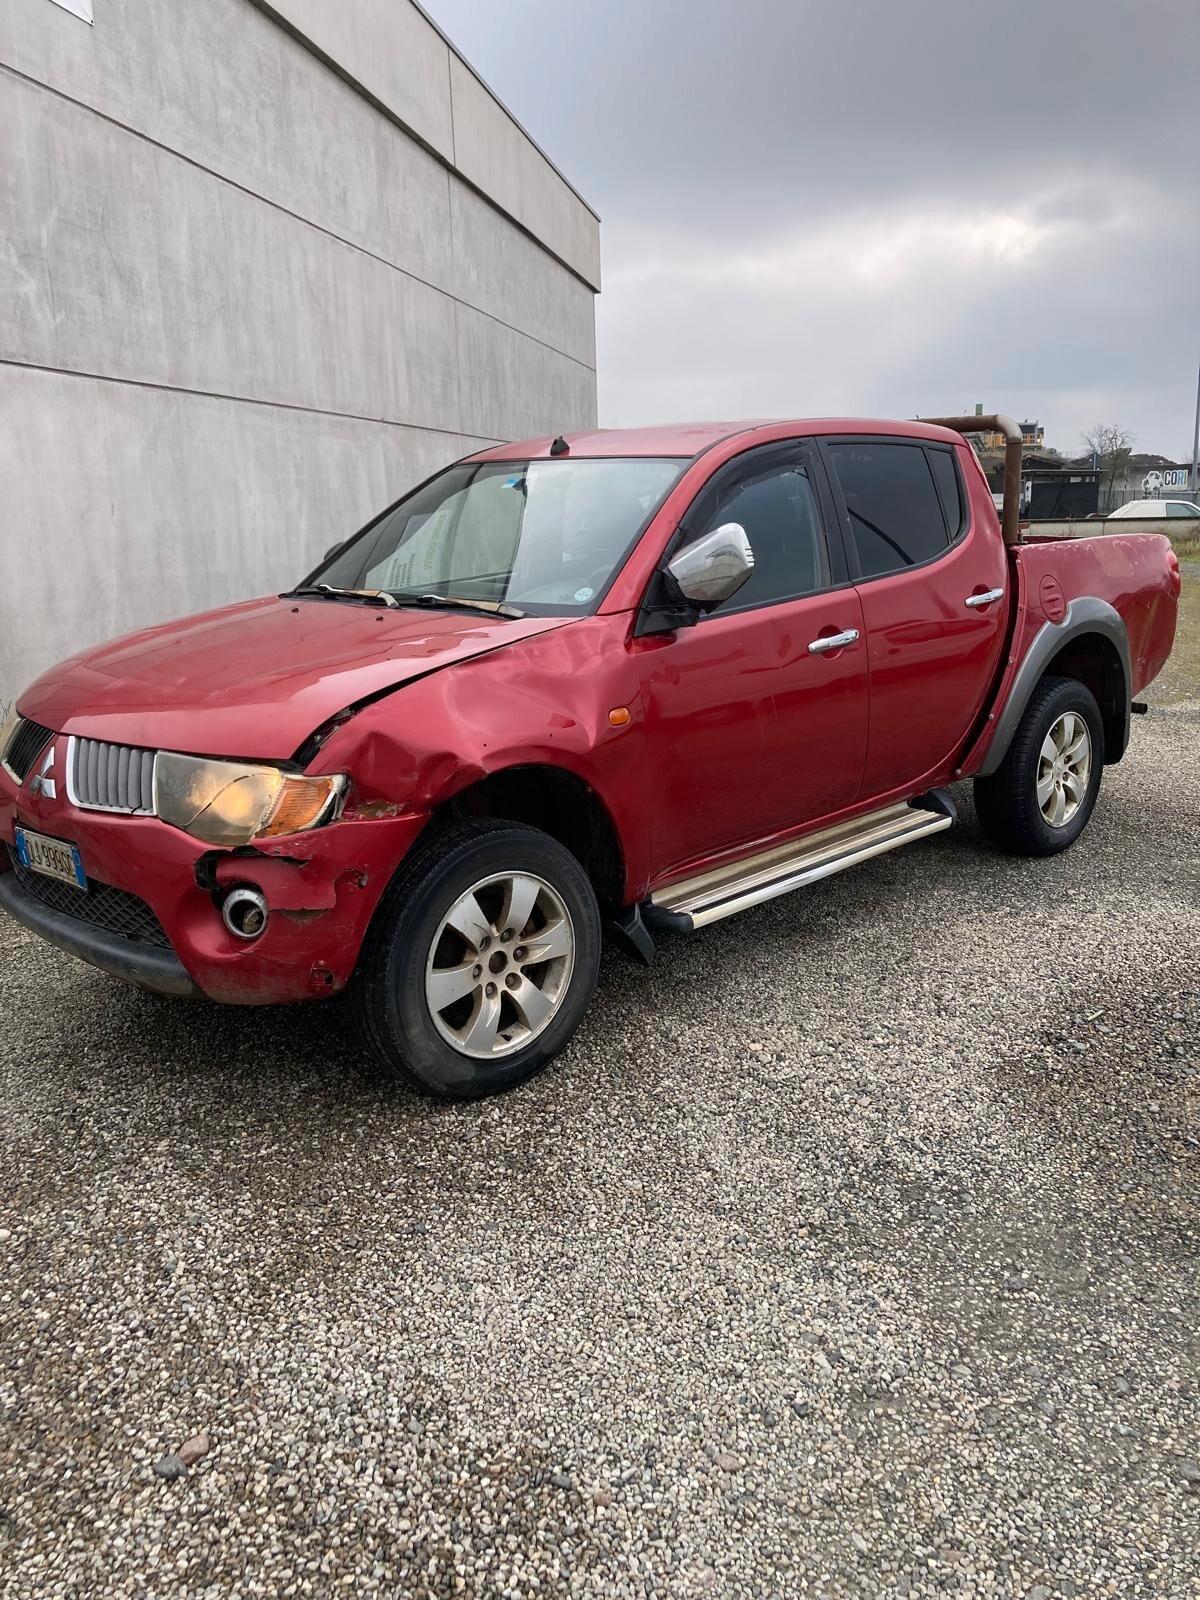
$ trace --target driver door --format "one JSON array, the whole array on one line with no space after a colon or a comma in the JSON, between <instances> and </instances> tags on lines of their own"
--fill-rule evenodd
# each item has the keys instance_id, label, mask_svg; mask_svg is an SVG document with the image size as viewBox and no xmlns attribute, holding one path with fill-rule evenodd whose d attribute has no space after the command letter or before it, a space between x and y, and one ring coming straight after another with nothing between
<instances>
[{"instance_id":1,"label":"driver door","mask_svg":"<svg viewBox=\"0 0 1200 1600\"><path fill-rule=\"evenodd\" d=\"M853 802L861 786L867 744L867 671L861 603L846 574L840 540L829 541L826 529L836 526L820 463L809 442L794 440L750 450L719 469L689 510L672 554L725 522L743 526L755 557L755 570L742 589L693 627L633 641L638 649L655 830L654 876L661 880L694 863L821 819ZM843 633L855 636L840 648L828 648L824 642Z\"/></svg>"}]
</instances>

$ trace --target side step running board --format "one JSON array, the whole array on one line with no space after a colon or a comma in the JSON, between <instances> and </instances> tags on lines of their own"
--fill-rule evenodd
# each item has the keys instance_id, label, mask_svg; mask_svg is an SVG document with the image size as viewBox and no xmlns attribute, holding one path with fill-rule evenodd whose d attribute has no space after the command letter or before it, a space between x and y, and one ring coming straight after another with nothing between
<instances>
[{"instance_id":1,"label":"side step running board","mask_svg":"<svg viewBox=\"0 0 1200 1600\"><path fill-rule=\"evenodd\" d=\"M693 877L664 886L653 895L646 909L648 922L680 929L698 928L767 901L866 860L951 827L956 819L950 796L936 791L912 803L902 802L806 836L751 857L732 862Z\"/></svg>"}]
</instances>

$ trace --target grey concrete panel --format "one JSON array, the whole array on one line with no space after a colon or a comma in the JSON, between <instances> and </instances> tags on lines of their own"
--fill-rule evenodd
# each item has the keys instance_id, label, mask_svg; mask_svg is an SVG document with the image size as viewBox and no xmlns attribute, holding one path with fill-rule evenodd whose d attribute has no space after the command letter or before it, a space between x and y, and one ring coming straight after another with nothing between
<instances>
[{"instance_id":1,"label":"grey concrete panel","mask_svg":"<svg viewBox=\"0 0 1200 1600\"><path fill-rule=\"evenodd\" d=\"M42 670L79 649L132 629L244 597L279 590L304 575L327 549L431 472L491 441L161 391L0 365L0 483L4 483L5 598L0 636L0 704L10 700Z\"/></svg>"},{"instance_id":2,"label":"grey concrete panel","mask_svg":"<svg viewBox=\"0 0 1200 1600\"><path fill-rule=\"evenodd\" d=\"M560 180L549 162L534 145L525 142L519 152L521 199L520 221L536 238L543 239L598 292L601 287L599 224L593 213L578 202L571 190Z\"/></svg>"},{"instance_id":3,"label":"grey concrete panel","mask_svg":"<svg viewBox=\"0 0 1200 1600\"><path fill-rule=\"evenodd\" d=\"M473 297L478 273L455 271L449 192L468 193L439 162L248 0L211 0L182 8L172 0L107 0L100 27L91 30L47 8L47 0L6 0L0 11L0 61L160 143L324 229L553 343L556 334L522 318L523 295L512 295L507 312ZM473 169L468 175L515 215L520 207L520 131L486 91L478 90L504 134L508 171ZM471 197L492 215L489 249L508 232L517 244L502 246L516 261L538 259L540 280L559 272L569 286L562 294L578 300L578 281L485 201ZM585 360L594 335L561 347ZM586 212L583 231L596 225Z\"/></svg>"},{"instance_id":4,"label":"grey concrete panel","mask_svg":"<svg viewBox=\"0 0 1200 1600\"><path fill-rule=\"evenodd\" d=\"M595 302L592 290L567 271L473 191L452 178L451 210L455 247L455 293L460 300L534 336L591 367L595 367Z\"/></svg>"},{"instance_id":5,"label":"grey concrete panel","mask_svg":"<svg viewBox=\"0 0 1200 1600\"><path fill-rule=\"evenodd\" d=\"M462 396L462 428L473 435L519 438L592 428L596 423L596 398L594 374L590 369L522 336L466 306L458 306L458 343Z\"/></svg>"},{"instance_id":6,"label":"grey concrete panel","mask_svg":"<svg viewBox=\"0 0 1200 1600\"><path fill-rule=\"evenodd\" d=\"M479 120L496 128L509 168L482 153L470 181L504 196L493 206L249 0L104 0L93 29L44 0L0 0L0 476L4 497L0 544L9 581L0 603L0 702L65 653L109 635L292 582L333 542L437 466L493 440L595 425L594 320L591 290L496 206L560 232L554 248L586 250L596 222L558 176L539 200L547 164L483 90ZM395 12L416 15L408 0L356 0L349 32L359 43ZM292 16L337 33L349 10L296 0ZM384 62L373 93L399 98L413 60ZM445 69L447 107L451 56L441 41L432 50Z\"/></svg>"},{"instance_id":7,"label":"grey concrete panel","mask_svg":"<svg viewBox=\"0 0 1200 1600\"><path fill-rule=\"evenodd\" d=\"M491 197L512 216L520 217L522 208L520 165L521 146L527 142L516 123L463 62L452 56L450 62L450 79L454 117L456 166L461 174Z\"/></svg>"},{"instance_id":8,"label":"grey concrete panel","mask_svg":"<svg viewBox=\"0 0 1200 1600\"><path fill-rule=\"evenodd\" d=\"M449 83L450 52L444 40L418 8L406 0L270 0L274 10L341 67L439 153L453 163L454 149Z\"/></svg>"},{"instance_id":9,"label":"grey concrete panel","mask_svg":"<svg viewBox=\"0 0 1200 1600\"><path fill-rule=\"evenodd\" d=\"M459 427L453 300L34 85L9 77L0 100L0 145L9 156L0 166L0 260L17 289L14 313L0 320L0 354L38 364L448 429Z\"/></svg>"},{"instance_id":10,"label":"grey concrete panel","mask_svg":"<svg viewBox=\"0 0 1200 1600\"><path fill-rule=\"evenodd\" d=\"M450 58L457 170L491 197L595 289L600 287L599 225L597 219L499 103L459 59Z\"/></svg>"},{"instance_id":11,"label":"grey concrete panel","mask_svg":"<svg viewBox=\"0 0 1200 1600\"><path fill-rule=\"evenodd\" d=\"M293 211L444 287L451 276L446 169L247 0L205 0L205 5L180 5L174 0L106 0L98 25L92 30L49 10L44 0L6 0L0 11L0 61Z\"/></svg>"}]
</instances>

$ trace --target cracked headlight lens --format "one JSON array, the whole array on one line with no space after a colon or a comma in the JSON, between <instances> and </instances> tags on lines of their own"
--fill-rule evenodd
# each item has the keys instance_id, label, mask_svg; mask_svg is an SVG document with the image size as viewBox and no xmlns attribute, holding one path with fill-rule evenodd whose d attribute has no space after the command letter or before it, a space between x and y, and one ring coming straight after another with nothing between
<instances>
[{"instance_id":1,"label":"cracked headlight lens","mask_svg":"<svg viewBox=\"0 0 1200 1600\"><path fill-rule=\"evenodd\" d=\"M336 817L348 780L343 776L312 777L289 774L276 768L159 752L155 766L155 801L158 818L209 844L232 848L266 838L306 831L324 824Z\"/></svg>"},{"instance_id":2,"label":"cracked headlight lens","mask_svg":"<svg viewBox=\"0 0 1200 1600\"><path fill-rule=\"evenodd\" d=\"M0 761L4 758L18 725L23 720L17 711L14 701L9 715L0 724Z\"/></svg>"}]
</instances>

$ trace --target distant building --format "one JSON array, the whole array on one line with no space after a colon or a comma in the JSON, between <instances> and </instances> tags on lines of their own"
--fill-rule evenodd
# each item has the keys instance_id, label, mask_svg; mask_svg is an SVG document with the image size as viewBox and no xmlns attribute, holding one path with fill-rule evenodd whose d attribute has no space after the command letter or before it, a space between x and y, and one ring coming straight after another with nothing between
<instances>
[{"instance_id":1,"label":"distant building","mask_svg":"<svg viewBox=\"0 0 1200 1600\"><path fill-rule=\"evenodd\" d=\"M1020 424L1023 444L1021 516L1036 521L1105 515L1133 499L1195 498L1190 489L1191 463L1176 463L1161 455L1124 452L1113 462L1102 461L1092 454L1067 457L1044 445L1045 431L1039 421L1027 419ZM982 430L969 436L999 508L1003 488L1005 439L1001 432ZM974 415L983 418L983 405L975 404Z\"/></svg>"},{"instance_id":2,"label":"distant building","mask_svg":"<svg viewBox=\"0 0 1200 1600\"><path fill-rule=\"evenodd\" d=\"M1045 432L1043 426L1037 421L1024 420L1020 425L1024 451L1041 450L1045 449ZM988 453L1003 453L1006 441L1003 434L996 431L982 431L978 436L981 448ZM983 416L983 408L981 404L975 404L975 415Z\"/></svg>"},{"instance_id":3,"label":"distant building","mask_svg":"<svg viewBox=\"0 0 1200 1600\"><path fill-rule=\"evenodd\" d=\"M1173 463L1163 456L1148 454L1127 455L1114 467L1105 465L1089 454L1070 459L1027 452L1022 462L1022 515L1033 521L1083 518L1095 514L1106 515L1132 499L1194 498L1189 491L1190 465ZM981 461L998 505L1003 485L1003 461L998 455L981 453Z\"/></svg>"},{"instance_id":4,"label":"distant building","mask_svg":"<svg viewBox=\"0 0 1200 1600\"><path fill-rule=\"evenodd\" d=\"M1066 462L1056 457L1032 454L1022 461L1021 515L1033 521L1088 517L1100 509L1101 473L1086 463ZM1004 470L1002 461L983 464L998 508L1002 499Z\"/></svg>"},{"instance_id":5,"label":"distant building","mask_svg":"<svg viewBox=\"0 0 1200 1600\"><path fill-rule=\"evenodd\" d=\"M1129 453L1115 469L1106 473L1100 510L1108 512L1134 499L1195 498L1191 491L1191 463L1177 463L1161 455L1149 453ZM1080 459L1090 464L1091 457Z\"/></svg>"},{"instance_id":6,"label":"distant building","mask_svg":"<svg viewBox=\"0 0 1200 1600\"><path fill-rule=\"evenodd\" d=\"M1023 444L1026 449L1035 449L1040 450L1045 448L1045 439L1044 428L1036 421L1025 420L1020 424L1023 440Z\"/></svg>"}]
</instances>

